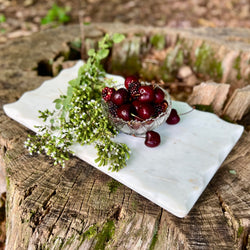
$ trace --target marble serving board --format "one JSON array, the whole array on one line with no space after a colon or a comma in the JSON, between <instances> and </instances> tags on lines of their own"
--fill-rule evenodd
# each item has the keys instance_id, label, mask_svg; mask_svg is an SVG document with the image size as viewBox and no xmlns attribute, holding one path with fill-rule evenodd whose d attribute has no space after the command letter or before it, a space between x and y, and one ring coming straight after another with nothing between
<instances>
[{"instance_id":1,"label":"marble serving board","mask_svg":"<svg viewBox=\"0 0 250 250\"><path fill-rule=\"evenodd\" d=\"M144 139L131 136L121 133L114 139L120 142L126 143L131 150L131 156L126 167L118 172L114 172L108 171L108 166L102 167L98 167L94 160L97 158L96 151L93 145L80 146L79 144L75 144L71 148L79 158L132 189L161 207L178 217L185 217L189 212L212 178L234 146L240 137L243 131L243 127L226 122L222 120L215 115L210 113L194 110L182 116L180 122L175 125L171 125L163 124L155 130L161 134L161 145L155 148L149 148L144 145ZM62 71L57 77L46 81L37 89L24 93L20 99L14 103L4 105L4 111L10 117L33 131L38 132L34 125L42 125L42 120L38 118L38 110L54 109L53 100L63 93L66 93L68 81L75 78L82 63L80 60L74 67ZM191 108L188 104L181 102L173 101L173 107L181 114L191 110ZM124 83L124 78L112 75L107 75L107 77L111 77L119 83Z\"/></svg>"}]
</instances>

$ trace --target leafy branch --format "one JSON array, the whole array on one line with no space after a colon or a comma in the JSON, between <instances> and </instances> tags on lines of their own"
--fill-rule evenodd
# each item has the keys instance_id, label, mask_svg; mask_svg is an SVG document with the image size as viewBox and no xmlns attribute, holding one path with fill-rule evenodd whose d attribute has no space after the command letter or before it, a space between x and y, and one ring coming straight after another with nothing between
<instances>
[{"instance_id":1,"label":"leafy branch","mask_svg":"<svg viewBox=\"0 0 250 250\"><path fill-rule=\"evenodd\" d=\"M97 151L98 156L95 161L101 166L110 165L109 170L116 171L126 166L126 162L129 157L129 148L124 144L115 142L111 139L119 132L112 126L105 115L101 106L101 90L108 84L113 84L112 79L105 79L105 72L101 64L101 60L108 56L110 47L115 43L121 42L125 36L119 34L115 34L111 37L108 33L98 44L98 50L91 49L87 52L89 57L87 61L79 70L77 78L69 81L66 95L61 95L58 99L54 100L55 106L55 110L51 111L47 110L43 111L39 111L41 120L42 118L45 125L38 127L39 132L34 136L30 135L25 144L31 154L36 153L44 153L54 159L54 163L64 166L65 162L73 152L69 148L75 143L80 143L81 145L90 144L94 144Z\"/></svg>"}]
</instances>

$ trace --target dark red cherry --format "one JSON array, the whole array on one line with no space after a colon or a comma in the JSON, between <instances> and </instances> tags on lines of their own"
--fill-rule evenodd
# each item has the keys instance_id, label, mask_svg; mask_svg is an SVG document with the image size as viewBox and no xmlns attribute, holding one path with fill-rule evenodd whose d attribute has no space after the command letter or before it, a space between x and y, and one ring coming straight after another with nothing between
<instances>
[{"instance_id":1,"label":"dark red cherry","mask_svg":"<svg viewBox=\"0 0 250 250\"><path fill-rule=\"evenodd\" d=\"M147 86L142 86L139 88L139 92L140 96L139 96L138 100L142 102L153 102L155 97L154 90L152 86L146 85Z\"/></svg>"},{"instance_id":2,"label":"dark red cherry","mask_svg":"<svg viewBox=\"0 0 250 250\"><path fill-rule=\"evenodd\" d=\"M135 76L129 76L125 78L125 83L124 84L127 90L128 88L129 90L129 87L130 83L137 82L138 82L138 78Z\"/></svg>"},{"instance_id":3,"label":"dark red cherry","mask_svg":"<svg viewBox=\"0 0 250 250\"><path fill-rule=\"evenodd\" d=\"M165 97L165 92L164 94L163 90L158 87L157 86L154 90L155 97L154 99L154 103L158 104L163 102Z\"/></svg>"},{"instance_id":4,"label":"dark red cherry","mask_svg":"<svg viewBox=\"0 0 250 250\"><path fill-rule=\"evenodd\" d=\"M128 103L129 97L128 91L124 88L121 88L117 90L112 94L111 99L111 101L115 104L119 106L126 103L127 101Z\"/></svg>"},{"instance_id":5,"label":"dark red cherry","mask_svg":"<svg viewBox=\"0 0 250 250\"><path fill-rule=\"evenodd\" d=\"M180 119L179 115L178 115L176 110L174 109L172 109L168 118L166 121L166 123L170 125L174 125L178 123L180 120Z\"/></svg>"},{"instance_id":6,"label":"dark red cherry","mask_svg":"<svg viewBox=\"0 0 250 250\"><path fill-rule=\"evenodd\" d=\"M117 116L125 121L130 121L132 119L131 114L131 112L133 108L132 104L128 103L126 104L124 104L120 106L117 110Z\"/></svg>"},{"instance_id":7,"label":"dark red cherry","mask_svg":"<svg viewBox=\"0 0 250 250\"><path fill-rule=\"evenodd\" d=\"M152 117L154 113L154 109L152 105L149 103L141 103L140 108L139 106L138 113L137 111L139 117L144 120L148 119Z\"/></svg>"},{"instance_id":8,"label":"dark red cherry","mask_svg":"<svg viewBox=\"0 0 250 250\"><path fill-rule=\"evenodd\" d=\"M156 132L152 131L148 131L147 130L146 135L145 145L149 147L155 147L159 145L161 141L160 135Z\"/></svg>"},{"instance_id":9,"label":"dark red cherry","mask_svg":"<svg viewBox=\"0 0 250 250\"><path fill-rule=\"evenodd\" d=\"M138 100L134 100L132 103L132 104L134 107L136 112L138 113L140 107L142 103L143 102L141 102Z\"/></svg>"}]
</instances>

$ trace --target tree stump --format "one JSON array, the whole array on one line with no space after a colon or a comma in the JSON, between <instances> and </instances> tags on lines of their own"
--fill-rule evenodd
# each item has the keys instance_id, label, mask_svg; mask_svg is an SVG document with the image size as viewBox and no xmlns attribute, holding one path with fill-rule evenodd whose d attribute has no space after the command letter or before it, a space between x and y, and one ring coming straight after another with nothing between
<instances>
[{"instance_id":1,"label":"tree stump","mask_svg":"<svg viewBox=\"0 0 250 250\"><path fill-rule=\"evenodd\" d=\"M64 170L59 166L54 166L50 159L42 155L31 157L23 146L29 130L6 116L3 111L2 105L17 100L24 92L38 87L44 80L52 76L42 76L47 62L58 57L69 50L67 45L81 35L78 26L66 26L42 32L0 47L0 141L1 167L6 171L7 185L6 228L7 232L6 249L187 249L246 249L250 247L249 229L250 225L249 189L250 165L250 133L245 131L240 139L187 217L181 219L174 216L123 185L119 185L109 177L86 163L74 157L69 161ZM110 24L94 24L87 27L85 37L95 40L102 36L104 32L113 32L117 31L126 34L128 38L135 34L141 34L144 38L155 32L166 35L169 41L175 41L177 37L181 37L187 41L202 41L207 40L225 52L240 48L246 55L250 54L249 44L244 43L246 32L238 30L217 29L177 30L147 27ZM238 41L225 42L226 36L231 37L235 34L242 35L241 46Z\"/></svg>"}]
</instances>

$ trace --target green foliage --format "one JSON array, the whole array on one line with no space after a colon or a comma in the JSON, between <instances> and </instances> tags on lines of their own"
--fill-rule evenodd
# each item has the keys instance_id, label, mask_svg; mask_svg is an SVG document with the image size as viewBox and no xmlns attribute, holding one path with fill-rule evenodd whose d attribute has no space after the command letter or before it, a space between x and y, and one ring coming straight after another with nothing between
<instances>
[{"instance_id":1,"label":"green foliage","mask_svg":"<svg viewBox=\"0 0 250 250\"><path fill-rule=\"evenodd\" d=\"M235 124L236 122L231 119L233 118L231 118L227 115L222 115L220 118L230 123L231 123Z\"/></svg>"},{"instance_id":2,"label":"green foliage","mask_svg":"<svg viewBox=\"0 0 250 250\"><path fill-rule=\"evenodd\" d=\"M0 24L6 22L6 18L4 14L0 14Z\"/></svg>"},{"instance_id":3,"label":"green foliage","mask_svg":"<svg viewBox=\"0 0 250 250\"><path fill-rule=\"evenodd\" d=\"M68 13L71 9L68 7L60 7L56 4L53 4L52 8L48 11L47 15L41 20L41 24L43 25L56 22L56 23L61 24L62 24L66 23L70 21L70 17L67 15Z\"/></svg>"},{"instance_id":4,"label":"green foliage","mask_svg":"<svg viewBox=\"0 0 250 250\"><path fill-rule=\"evenodd\" d=\"M104 250L107 243L113 237L115 230L115 226L114 221L110 220L109 220L103 225L102 230L100 227L95 224L88 229L88 230L81 234L78 240L80 241L79 247L81 246L83 242L87 239L89 240L95 237L96 243L93 249L98 250Z\"/></svg>"},{"instance_id":5,"label":"green foliage","mask_svg":"<svg viewBox=\"0 0 250 250\"><path fill-rule=\"evenodd\" d=\"M116 171L126 166L126 162L129 157L129 149L126 144L115 142L111 139L119 133L110 123L108 119L104 114L101 104L101 90L108 84L112 84L111 80L105 79L105 72L101 64L101 60L109 55L109 49L113 43L121 41L124 36L116 34L112 37L107 34L99 43L99 49L96 51L92 49L88 52L89 57L87 61L79 70L77 78L69 81L66 95L62 95L54 101L55 105L55 110L51 111L47 110L43 111L39 111L40 115L39 118L43 119L44 125L38 127L39 132L36 136L31 136L26 140L25 145L31 154L38 153L44 153L54 159L54 164L60 164L63 166L73 152L69 149L74 143L78 143L82 145L89 144L94 144L97 151L98 158L95 161L101 166L109 165L109 170Z\"/></svg>"},{"instance_id":6,"label":"green foliage","mask_svg":"<svg viewBox=\"0 0 250 250\"><path fill-rule=\"evenodd\" d=\"M156 49L161 50L165 48L165 38L164 36L159 34L157 34L153 35L150 39L150 42Z\"/></svg>"},{"instance_id":7,"label":"green foliage","mask_svg":"<svg viewBox=\"0 0 250 250\"><path fill-rule=\"evenodd\" d=\"M116 33L113 35L113 39L114 43L119 43L124 40L125 36L122 34Z\"/></svg>"},{"instance_id":8,"label":"green foliage","mask_svg":"<svg viewBox=\"0 0 250 250\"><path fill-rule=\"evenodd\" d=\"M99 232L96 237L97 239L96 245L95 245L94 249L97 250L104 250L105 248L105 246L110 239L112 239L113 236L115 232L115 225L113 221L112 220L108 220L104 225L102 229L103 230Z\"/></svg>"},{"instance_id":9,"label":"green foliage","mask_svg":"<svg viewBox=\"0 0 250 250\"><path fill-rule=\"evenodd\" d=\"M200 73L205 75L209 75L209 76L214 78L214 80L219 80L221 79L223 74L223 70L221 62L216 59L215 54L211 47L208 45L204 43L200 46L200 47L196 49L195 56L196 54L196 59L194 63L194 67L193 68L195 72Z\"/></svg>"},{"instance_id":10,"label":"green foliage","mask_svg":"<svg viewBox=\"0 0 250 250\"><path fill-rule=\"evenodd\" d=\"M179 68L184 64L185 54L184 56L184 51L181 45L182 44L177 44L167 55L165 59L165 61L162 67L161 66L161 71L162 79L165 81L172 81L175 77L177 73Z\"/></svg>"},{"instance_id":11,"label":"green foliage","mask_svg":"<svg viewBox=\"0 0 250 250\"><path fill-rule=\"evenodd\" d=\"M1 14L0 15L0 25L5 22L6 22L6 18L5 15ZM0 28L0 32L3 33L5 33L6 30L4 28Z\"/></svg>"},{"instance_id":12,"label":"green foliage","mask_svg":"<svg viewBox=\"0 0 250 250\"><path fill-rule=\"evenodd\" d=\"M109 191L111 193L117 192L115 191L119 188L118 187L122 185L121 183L113 179L108 183Z\"/></svg>"},{"instance_id":13,"label":"green foliage","mask_svg":"<svg viewBox=\"0 0 250 250\"><path fill-rule=\"evenodd\" d=\"M80 246L87 238L88 240L96 236L98 228L96 224L95 224L91 226L88 230L81 234L78 240L80 241Z\"/></svg>"},{"instance_id":14,"label":"green foliage","mask_svg":"<svg viewBox=\"0 0 250 250\"><path fill-rule=\"evenodd\" d=\"M77 39L75 40L70 43L71 47L75 48L80 49L82 44L81 39Z\"/></svg>"},{"instance_id":15,"label":"green foliage","mask_svg":"<svg viewBox=\"0 0 250 250\"><path fill-rule=\"evenodd\" d=\"M236 175L236 171L234 170L229 170L229 173L235 175Z\"/></svg>"},{"instance_id":16,"label":"green foliage","mask_svg":"<svg viewBox=\"0 0 250 250\"><path fill-rule=\"evenodd\" d=\"M151 243L149 247L149 250L153 250L155 247L156 243L158 239L159 224L159 220L157 220L155 226L153 234L153 237Z\"/></svg>"},{"instance_id":17,"label":"green foliage","mask_svg":"<svg viewBox=\"0 0 250 250\"><path fill-rule=\"evenodd\" d=\"M197 104L193 106L196 108L194 109L207 112L214 113L214 111L211 105L205 105Z\"/></svg>"},{"instance_id":18,"label":"green foliage","mask_svg":"<svg viewBox=\"0 0 250 250\"><path fill-rule=\"evenodd\" d=\"M235 60L233 67L237 72L237 77L236 75L238 81L239 80L242 78L241 75L240 67L241 61L241 54L239 54Z\"/></svg>"},{"instance_id":19,"label":"green foliage","mask_svg":"<svg viewBox=\"0 0 250 250\"><path fill-rule=\"evenodd\" d=\"M240 237L244 231L244 227L243 226L239 226L237 234L237 237L240 238Z\"/></svg>"}]
</instances>

